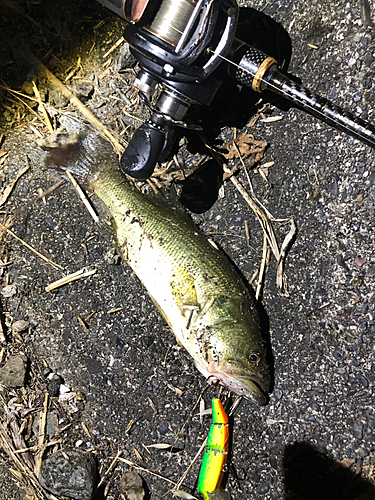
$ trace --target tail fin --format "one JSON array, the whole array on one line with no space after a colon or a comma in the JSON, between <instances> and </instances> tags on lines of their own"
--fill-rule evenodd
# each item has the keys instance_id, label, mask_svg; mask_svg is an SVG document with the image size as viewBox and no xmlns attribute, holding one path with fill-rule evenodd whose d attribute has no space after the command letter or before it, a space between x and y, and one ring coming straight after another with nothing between
<instances>
[{"instance_id":1,"label":"tail fin","mask_svg":"<svg viewBox=\"0 0 375 500\"><path fill-rule=\"evenodd\" d=\"M78 182L87 187L90 183L90 177L105 168L118 166L118 160L110 144L94 132L88 131L83 135L72 133L57 131L39 145L48 152L45 158L45 166L53 173L65 178L68 169Z\"/></svg>"}]
</instances>

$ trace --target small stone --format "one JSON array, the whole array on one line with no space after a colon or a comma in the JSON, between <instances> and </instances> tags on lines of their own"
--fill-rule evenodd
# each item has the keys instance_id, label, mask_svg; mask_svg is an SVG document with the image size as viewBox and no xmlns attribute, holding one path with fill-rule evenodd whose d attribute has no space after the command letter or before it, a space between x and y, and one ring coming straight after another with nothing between
<instances>
[{"instance_id":1,"label":"small stone","mask_svg":"<svg viewBox=\"0 0 375 500\"><path fill-rule=\"evenodd\" d=\"M56 434L58 430L58 419L57 412L55 411L48 411L47 413L46 424L46 434L49 440L53 439ZM39 435L39 418L35 418L33 424L32 429L36 437L37 436Z\"/></svg>"},{"instance_id":2,"label":"small stone","mask_svg":"<svg viewBox=\"0 0 375 500\"><path fill-rule=\"evenodd\" d=\"M231 498L230 494L226 491L221 489L218 489L211 493L209 493L209 496L210 500L231 500Z\"/></svg>"},{"instance_id":3,"label":"small stone","mask_svg":"<svg viewBox=\"0 0 375 500\"><path fill-rule=\"evenodd\" d=\"M361 267L365 264L365 260L361 258L356 258L355 260L355 264L359 267Z\"/></svg>"},{"instance_id":4,"label":"small stone","mask_svg":"<svg viewBox=\"0 0 375 500\"><path fill-rule=\"evenodd\" d=\"M367 416L367 424L371 429L375 429L375 415L370 414L370 415Z\"/></svg>"},{"instance_id":5,"label":"small stone","mask_svg":"<svg viewBox=\"0 0 375 500\"><path fill-rule=\"evenodd\" d=\"M17 293L17 288L15 284L11 284L3 288L1 292L4 298L9 298L13 296Z\"/></svg>"},{"instance_id":6,"label":"small stone","mask_svg":"<svg viewBox=\"0 0 375 500\"><path fill-rule=\"evenodd\" d=\"M360 422L355 422L353 426L354 435L356 439L361 440L362 440L363 436L363 432L364 428L363 424Z\"/></svg>"},{"instance_id":7,"label":"small stone","mask_svg":"<svg viewBox=\"0 0 375 500\"><path fill-rule=\"evenodd\" d=\"M19 321L15 321L12 326L12 331L16 333L20 333L28 329L30 323L28 321L22 320L17 320Z\"/></svg>"},{"instance_id":8,"label":"small stone","mask_svg":"<svg viewBox=\"0 0 375 500\"><path fill-rule=\"evenodd\" d=\"M90 98L92 95L94 91L94 86L91 82L81 81L82 82L78 82L75 88L75 93L78 98L83 102L87 102Z\"/></svg>"},{"instance_id":9,"label":"small stone","mask_svg":"<svg viewBox=\"0 0 375 500\"><path fill-rule=\"evenodd\" d=\"M277 400L280 400L281 399L283 394L282 390L278 389L275 389L274 391L274 395Z\"/></svg>"},{"instance_id":10,"label":"small stone","mask_svg":"<svg viewBox=\"0 0 375 500\"><path fill-rule=\"evenodd\" d=\"M52 88L49 91L49 98L51 103L58 108L63 108L69 104L69 99L66 97L60 92Z\"/></svg>"},{"instance_id":11,"label":"small stone","mask_svg":"<svg viewBox=\"0 0 375 500\"><path fill-rule=\"evenodd\" d=\"M359 375L358 379L359 383L365 388L368 388L369 387L369 383L367 379L362 375Z\"/></svg>"},{"instance_id":12,"label":"small stone","mask_svg":"<svg viewBox=\"0 0 375 500\"><path fill-rule=\"evenodd\" d=\"M108 264L112 265L116 265L120 262L121 258L121 256L119 255L115 249L109 249L104 255L104 259Z\"/></svg>"},{"instance_id":13,"label":"small stone","mask_svg":"<svg viewBox=\"0 0 375 500\"><path fill-rule=\"evenodd\" d=\"M331 193L333 196L337 196L339 192L338 182L336 180L330 185L329 189Z\"/></svg>"},{"instance_id":14,"label":"small stone","mask_svg":"<svg viewBox=\"0 0 375 500\"><path fill-rule=\"evenodd\" d=\"M64 382L62 377L56 374L53 374L52 378L50 380L49 395L52 397L58 397L60 393L60 388L63 383Z\"/></svg>"},{"instance_id":15,"label":"small stone","mask_svg":"<svg viewBox=\"0 0 375 500\"><path fill-rule=\"evenodd\" d=\"M170 432L170 428L166 425L162 423L158 426L158 430L161 435L164 436Z\"/></svg>"},{"instance_id":16,"label":"small stone","mask_svg":"<svg viewBox=\"0 0 375 500\"><path fill-rule=\"evenodd\" d=\"M63 384L62 383L59 387L59 391L60 395L66 394L72 391L71 390L68 386L67 386Z\"/></svg>"},{"instance_id":17,"label":"small stone","mask_svg":"<svg viewBox=\"0 0 375 500\"><path fill-rule=\"evenodd\" d=\"M343 359L344 355L343 351L339 348L338 348L333 351L333 356L337 361L341 361Z\"/></svg>"},{"instance_id":18,"label":"small stone","mask_svg":"<svg viewBox=\"0 0 375 500\"><path fill-rule=\"evenodd\" d=\"M60 451L45 459L42 463L39 480L43 488L55 495L60 496L65 496L77 500L91 500L93 496L97 480L96 460L94 455L78 450L64 450L64 452Z\"/></svg>"},{"instance_id":19,"label":"small stone","mask_svg":"<svg viewBox=\"0 0 375 500\"><path fill-rule=\"evenodd\" d=\"M359 457L363 458L369 455L369 451L364 448L360 448L359 447L358 452Z\"/></svg>"},{"instance_id":20,"label":"small stone","mask_svg":"<svg viewBox=\"0 0 375 500\"><path fill-rule=\"evenodd\" d=\"M167 467L163 470L162 474L166 477L168 478L169 477L173 476L173 474L174 472L172 467Z\"/></svg>"},{"instance_id":21,"label":"small stone","mask_svg":"<svg viewBox=\"0 0 375 500\"><path fill-rule=\"evenodd\" d=\"M267 493L269 491L270 487L270 486L268 482L262 482L257 486L256 490L258 494L263 495Z\"/></svg>"},{"instance_id":22,"label":"small stone","mask_svg":"<svg viewBox=\"0 0 375 500\"><path fill-rule=\"evenodd\" d=\"M131 54L129 44L125 43L124 43L119 50L119 54L116 61L115 66L115 70L116 72L120 72L127 69L132 68L137 64L137 61L133 55Z\"/></svg>"},{"instance_id":23,"label":"small stone","mask_svg":"<svg viewBox=\"0 0 375 500\"><path fill-rule=\"evenodd\" d=\"M23 387L25 382L26 372L28 359L25 354L21 354L10 358L2 368L0 368L0 384L1 384L8 388Z\"/></svg>"},{"instance_id":24,"label":"small stone","mask_svg":"<svg viewBox=\"0 0 375 500\"><path fill-rule=\"evenodd\" d=\"M270 464L273 469L277 470L279 466L278 463L277 457L273 455L272 454L269 458L269 460Z\"/></svg>"},{"instance_id":25,"label":"small stone","mask_svg":"<svg viewBox=\"0 0 375 500\"><path fill-rule=\"evenodd\" d=\"M145 496L145 492L142 478L137 473L133 472L128 472L123 475L120 481L119 488L120 493L124 496L126 500L143 500Z\"/></svg>"}]
</instances>

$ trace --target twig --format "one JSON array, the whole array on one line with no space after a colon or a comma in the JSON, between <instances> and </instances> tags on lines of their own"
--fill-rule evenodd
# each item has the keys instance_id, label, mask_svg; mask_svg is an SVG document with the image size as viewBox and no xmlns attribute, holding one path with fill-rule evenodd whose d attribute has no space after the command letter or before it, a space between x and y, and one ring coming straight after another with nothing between
<instances>
[{"instance_id":1,"label":"twig","mask_svg":"<svg viewBox=\"0 0 375 500\"><path fill-rule=\"evenodd\" d=\"M119 458L118 460L127 464L128 465L133 467L137 469L145 472L155 476L167 482L168 482L174 486L176 486L176 483L169 479L164 477L163 476L148 469L142 467L129 460L123 458Z\"/></svg>"},{"instance_id":2,"label":"twig","mask_svg":"<svg viewBox=\"0 0 375 500\"><path fill-rule=\"evenodd\" d=\"M258 301L261 294L262 287L263 283L264 274L266 266L268 249L268 246L266 233L264 233L263 248L262 258L258 279L257 287L255 296L257 301Z\"/></svg>"},{"instance_id":3,"label":"twig","mask_svg":"<svg viewBox=\"0 0 375 500\"><path fill-rule=\"evenodd\" d=\"M1 196L0 197L0 206L2 206L7 200L19 178L30 168L30 164L27 162L24 166L19 169L15 177L9 184L5 189Z\"/></svg>"},{"instance_id":4,"label":"twig","mask_svg":"<svg viewBox=\"0 0 375 500\"><path fill-rule=\"evenodd\" d=\"M6 424L0 425L0 442L3 449L12 461L17 469L17 478L26 484L29 489L29 493L33 495L40 500L46 500L50 498L42 488L37 478L34 474L32 470L25 463L22 456L18 456L14 453L16 451L12 442L6 431Z\"/></svg>"},{"instance_id":5,"label":"twig","mask_svg":"<svg viewBox=\"0 0 375 500\"><path fill-rule=\"evenodd\" d=\"M206 437L206 438L190 464L186 470L177 483L175 489L178 490L179 490L181 486L188 474L191 468L199 457L202 452L204 449L207 443L208 437Z\"/></svg>"},{"instance_id":6,"label":"twig","mask_svg":"<svg viewBox=\"0 0 375 500\"><path fill-rule=\"evenodd\" d=\"M41 190L40 194L39 194L37 199L43 199L45 202L45 197L50 194L63 184L66 182L64 181L66 180L62 179L56 183L52 186L46 190L44 191Z\"/></svg>"},{"instance_id":7,"label":"twig","mask_svg":"<svg viewBox=\"0 0 375 500\"><path fill-rule=\"evenodd\" d=\"M112 314L123 310L124 308L125 307L121 307L117 308L114 308L108 311L107 314Z\"/></svg>"},{"instance_id":8,"label":"twig","mask_svg":"<svg viewBox=\"0 0 375 500\"><path fill-rule=\"evenodd\" d=\"M3 312L1 305L0 306L0 343L5 343L7 339L6 339L5 335L6 331L5 320ZM0 363L2 361L1 359Z\"/></svg>"},{"instance_id":9,"label":"twig","mask_svg":"<svg viewBox=\"0 0 375 500\"><path fill-rule=\"evenodd\" d=\"M64 269L63 267L55 263L39 252L19 237L16 234L1 223L0 224L0 228L1 228L25 246L39 257L43 259L45 261L50 265L56 269L63 271Z\"/></svg>"},{"instance_id":10,"label":"twig","mask_svg":"<svg viewBox=\"0 0 375 500\"><path fill-rule=\"evenodd\" d=\"M46 447L43 447L44 443L46 427L47 416L49 397L48 393L46 393L45 396L43 412L41 412L40 416L39 425L38 444L39 448L39 452L35 458L34 473L38 478L42 461L43 454Z\"/></svg>"},{"instance_id":11,"label":"twig","mask_svg":"<svg viewBox=\"0 0 375 500\"><path fill-rule=\"evenodd\" d=\"M238 179L234 176L232 171L223 160L216 150L210 145L202 133L198 132L199 137L212 154L214 158L222 167L224 172L234 185L254 212L258 219L266 235L268 242L277 262L277 287L282 290L288 295L286 278L283 271L286 252L297 231L293 218L283 219L276 219L269 212L257 199L253 191L250 179L245 168L245 172L248 177L251 190L251 194L248 193ZM291 228L282 245L283 252L280 251L274 230L270 222L290 222ZM240 155L241 163L242 159Z\"/></svg>"},{"instance_id":12,"label":"twig","mask_svg":"<svg viewBox=\"0 0 375 500\"><path fill-rule=\"evenodd\" d=\"M111 142L117 154L121 154L124 150L124 148L105 126L100 121L65 85L37 58L30 53L26 53L23 51L19 53L20 58L33 63L39 75L45 78L52 87L66 97L82 114L93 126L98 132L101 135Z\"/></svg>"},{"instance_id":13,"label":"twig","mask_svg":"<svg viewBox=\"0 0 375 500\"><path fill-rule=\"evenodd\" d=\"M103 483L107 477L109 475L116 465L123 451L119 450L116 456L113 460L109 467L102 477L98 485L97 486L96 491L98 491Z\"/></svg>"},{"instance_id":14,"label":"twig","mask_svg":"<svg viewBox=\"0 0 375 500\"><path fill-rule=\"evenodd\" d=\"M99 222L99 217L98 217L83 191L77 182L69 171L67 170L66 172L73 185L85 206L89 212L94 221L97 223Z\"/></svg>"},{"instance_id":15,"label":"twig","mask_svg":"<svg viewBox=\"0 0 375 500\"><path fill-rule=\"evenodd\" d=\"M14 451L15 454L19 454L28 452L37 451L41 450L54 445L62 443L62 440L54 440L52 441L51 441L42 445L36 445L28 448L18 449Z\"/></svg>"},{"instance_id":16,"label":"twig","mask_svg":"<svg viewBox=\"0 0 375 500\"><path fill-rule=\"evenodd\" d=\"M97 271L96 269L88 271L85 271L85 269L82 269L78 271L62 278L52 283L45 288L45 291L49 292L64 285L69 283L92 275L96 273Z\"/></svg>"},{"instance_id":17,"label":"twig","mask_svg":"<svg viewBox=\"0 0 375 500\"><path fill-rule=\"evenodd\" d=\"M53 128L48 114L43 102L42 101L39 91L34 80L33 79L32 83L35 96L38 102L43 114L48 129L52 134L53 132Z\"/></svg>"},{"instance_id":18,"label":"twig","mask_svg":"<svg viewBox=\"0 0 375 500\"><path fill-rule=\"evenodd\" d=\"M250 245L250 236L248 222L249 221L245 220L244 223L245 232L246 242L249 247Z\"/></svg>"},{"instance_id":19,"label":"twig","mask_svg":"<svg viewBox=\"0 0 375 500\"><path fill-rule=\"evenodd\" d=\"M120 45L125 41L125 39L122 35L117 41L103 56L103 58L105 58L109 55Z\"/></svg>"},{"instance_id":20,"label":"twig","mask_svg":"<svg viewBox=\"0 0 375 500\"><path fill-rule=\"evenodd\" d=\"M26 447L26 444L24 438L20 432L20 428L18 423L17 412L11 409L4 403L4 411L7 417L9 424L11 434L14 445L17 449ZM32 468L34 464L33 458L27 453L23 456L23 460L28 467Z\"/></svg>"}]
</instances>

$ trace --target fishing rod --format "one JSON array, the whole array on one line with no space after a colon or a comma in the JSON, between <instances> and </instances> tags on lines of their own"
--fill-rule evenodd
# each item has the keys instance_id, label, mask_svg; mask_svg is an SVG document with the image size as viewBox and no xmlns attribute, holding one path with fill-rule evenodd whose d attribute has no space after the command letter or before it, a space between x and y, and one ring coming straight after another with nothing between
<instances>
[{"instance_id":1,"label":"fishing rod","mask_svg":"<svg viewBox=\"0 0 375 500\"><path fill-rule=\"evenodd\" d=\"M302 109L334 127L375 148L375 127L323 98L314 94L279 71L278 62L272 57L236 38L239 9L236 0L97 0L103 5L127 21L124 37L129 44L131 52L139 63L140 69L133 84L152 111L150 118L136 130L121 158L120 166L125 173L137 179L148 179L152 174L157 162L165 160L173 149L176 127L200 131L199 127L188 123L183 119L192 104L210 105L224 78L228 75L240 84L246 86L259 93L269 90L291 101Z\"/></svg>"}]
</instances>

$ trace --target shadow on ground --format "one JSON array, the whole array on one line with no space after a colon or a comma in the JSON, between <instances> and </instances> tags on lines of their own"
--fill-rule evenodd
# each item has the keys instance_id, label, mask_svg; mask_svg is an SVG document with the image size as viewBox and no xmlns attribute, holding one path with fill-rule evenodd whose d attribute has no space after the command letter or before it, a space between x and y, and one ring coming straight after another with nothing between
<instances>
[{"instance_id":1,"label":"shadow on ground","mask_svg":"<svg viewBox=\"0 0 375 500\"><path fill-rule=\"evenodd\" d=\"M375 487L361 476L324 454L305 441L286 446L283 464L285 475L285 500L375 500Z\"/></svg>"}]
</instances>

